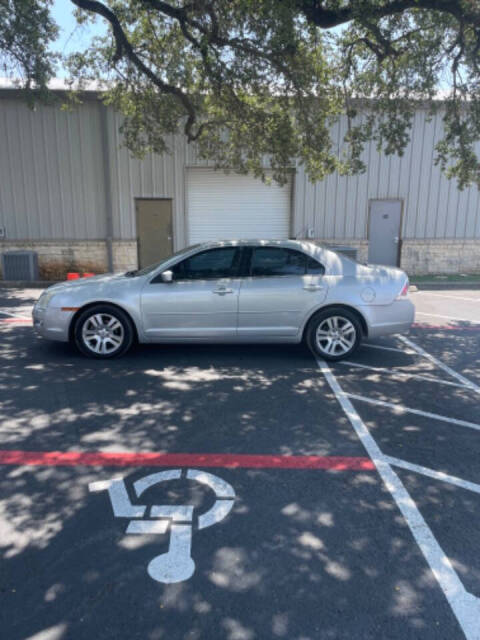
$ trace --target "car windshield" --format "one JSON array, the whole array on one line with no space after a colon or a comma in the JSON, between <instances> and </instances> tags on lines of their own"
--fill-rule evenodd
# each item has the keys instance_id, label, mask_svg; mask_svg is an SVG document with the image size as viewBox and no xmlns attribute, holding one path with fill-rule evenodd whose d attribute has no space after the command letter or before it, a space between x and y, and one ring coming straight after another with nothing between
<instances>
[{"instance_id":1,"label":"car windshield","mask_svg":"<svg viewBox=\"0 0 480 640\"><path fill-rule=\"evenodd\" d=\"M125 274L126 277L130 277L147 275L168 262L173 258L180 256L189 252L193 249L200 246L199 244L196 244L182 249L172 254L167 258L157 263L148 266L138 270L127 271Z\"/></svg>"}]
</instances>

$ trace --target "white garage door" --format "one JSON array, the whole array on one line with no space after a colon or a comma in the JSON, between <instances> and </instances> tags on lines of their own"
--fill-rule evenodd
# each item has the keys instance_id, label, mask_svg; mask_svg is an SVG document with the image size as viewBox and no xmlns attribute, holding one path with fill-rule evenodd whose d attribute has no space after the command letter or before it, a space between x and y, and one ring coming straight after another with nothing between
<instances>
[{"instance_id":1,"label":"white garage door","mask_svg":"<svg viewBox=\"0 0 480 640\"><path fill-rule=\"evenodd\" d=\"M221 171L215 171L211 169L190 169L187 173L187 219L189 244L211 240L234 239L281 239L288 238L290 234L291 180L282 188L275 183L268 185L253 177L233 174L227 175Z\"/></svg>"}]
</instances>

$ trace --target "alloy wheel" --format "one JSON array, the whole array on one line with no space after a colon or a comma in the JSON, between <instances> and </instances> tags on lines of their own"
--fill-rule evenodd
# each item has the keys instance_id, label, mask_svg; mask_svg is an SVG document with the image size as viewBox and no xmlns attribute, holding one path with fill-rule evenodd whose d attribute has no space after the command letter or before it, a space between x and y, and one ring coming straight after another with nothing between
<instances>
[{"instance_id":1,"label":"alloy wheel","mask_svg":"<svg viewBox=\"0 0 480 640\"><path fill-rule=\"evenodd\" d=\"M124 329L121 322L115 316L105 313L97 313L87 318L82 327L82 339L86 347L95 354L102 355L109 355L116 351L122 346L124 339Z\"/></svg>"},{"instance_id":2,"label":"alloy wheel","mask_svg":"<svg viewBox=\"0 0 480 640\"><path fill-rule=\"evenodd\" d=\"M321 321L317 328L315 337L318 350L323 353L329 356L342 356L349 352L354 346L356 339L356 329L350 320L341 316L329 316Z\"/></svg>"}]
</instances>

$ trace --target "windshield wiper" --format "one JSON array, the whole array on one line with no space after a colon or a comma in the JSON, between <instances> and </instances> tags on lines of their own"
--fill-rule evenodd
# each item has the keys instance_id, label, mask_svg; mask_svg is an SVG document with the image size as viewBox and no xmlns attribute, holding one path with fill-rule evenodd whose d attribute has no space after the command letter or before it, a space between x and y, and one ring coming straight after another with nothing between
<instances>
[{"instance_id":1,"label":"windshield wiper","mask_svg":"<svg viewBox=\"0 0 480 640\"><path fill-rule=\"evenodd\" d=\"M126 277L132 277L136 275L138 271L139 270L130 270L132 271L128 271L123 275Z\"/></svg>"}]
</instances>

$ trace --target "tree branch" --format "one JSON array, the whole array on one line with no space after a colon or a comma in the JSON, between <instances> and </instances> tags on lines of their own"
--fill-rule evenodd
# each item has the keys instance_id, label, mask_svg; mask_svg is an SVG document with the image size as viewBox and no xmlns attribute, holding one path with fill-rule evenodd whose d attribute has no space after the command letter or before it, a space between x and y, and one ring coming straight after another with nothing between
<instances>
[{"instance_id":1,"label":"tree branch","mask_svg":"<svg viewBox=\"0 0 480 640\"><path fill-rule=\"evenodd\" d=\"M180 88L165 82L146 65L135 52L117 17L107 6L96 0L71 0L74 4L80 8L97 14L101 16L109 22L111 26L116 45L116 50L113 62L116 63L122 58L126 56L133 65L142 73L163 93L175 96L182 104L187 114L187 118L184 129L186 135L189 141L196 139L200 135L202 127L194 134L192 130L196 120L196 114L194 105L188 95L183 92Z\"/></svg>"},{"instance_id":2,"label":"tree branch","mask_svg":"<svg viewBox=\"0 0 480 640\"><path fill-rule=\"evenodd\" d=\"M424 9L449 14L460 20L464 20L480 27L480 10L466 11L465 4L460 0L393 0L380 6L366 2L359 2L355 0L351 0L350 4L337 9L327 8L318 0L299 0L299 7L310 22L323 29L329 29L349 22L360 15L367 15L371 18L377 19L401 13L411 9Z\"/></svg>"}]
</instances>

